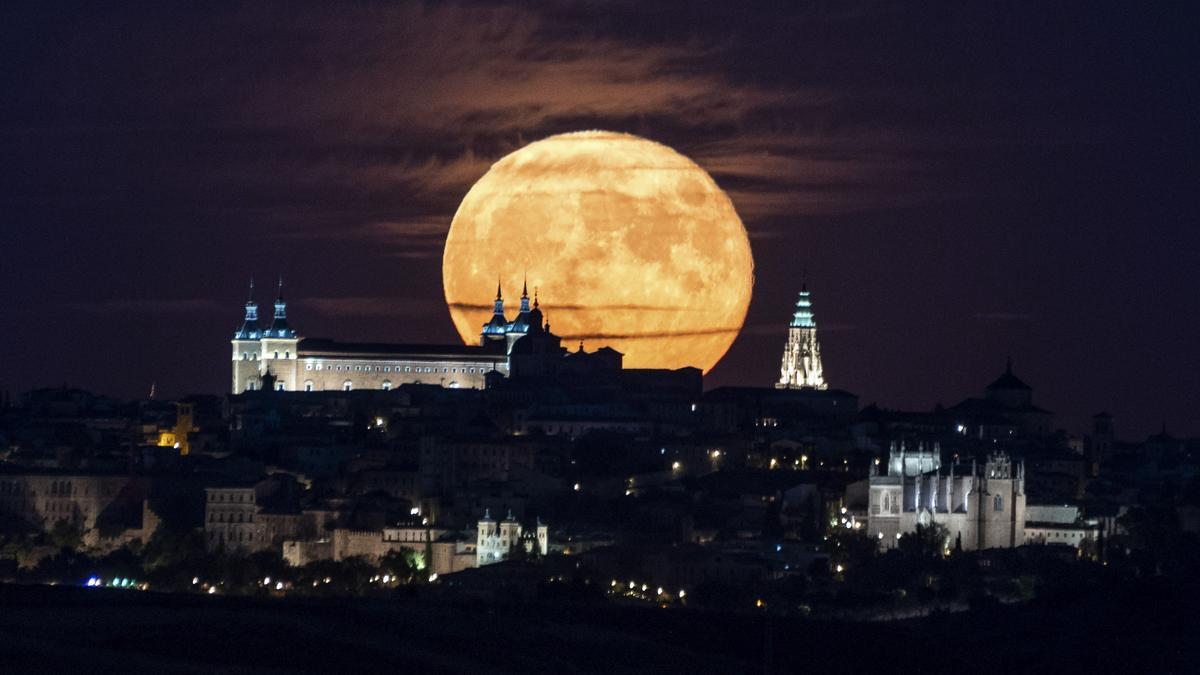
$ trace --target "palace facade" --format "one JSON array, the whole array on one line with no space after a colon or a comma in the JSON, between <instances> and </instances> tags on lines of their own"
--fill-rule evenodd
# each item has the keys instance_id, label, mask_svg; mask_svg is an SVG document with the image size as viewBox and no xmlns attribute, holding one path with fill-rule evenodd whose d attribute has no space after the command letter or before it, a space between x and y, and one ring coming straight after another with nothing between
<instances>
[{"instance_id":1,"label":"palace facade","mask_svg":"<svg viewBox=\"0 0 1200 675\"><path fill-rule=\"evenodd\" d=\"M483 388L487 374L494 372L507 377L510 369L510 354L516 341L531 332L543 332L543 317L535 296L531 305L527 289L523 289L518 313L512 321L506 319L501 289L498 285L492 318L482 327L479 345L435 345L339 342L334 340L302 337L288 324L287 307L280 284L271 324L260 329L257 304L254 300L252 283L243 323L233 336L231 389L234 394L270 387L282 391L318 391L389 390L402 384L432 384L450 388Z\"/></svg>"}]
</instances>

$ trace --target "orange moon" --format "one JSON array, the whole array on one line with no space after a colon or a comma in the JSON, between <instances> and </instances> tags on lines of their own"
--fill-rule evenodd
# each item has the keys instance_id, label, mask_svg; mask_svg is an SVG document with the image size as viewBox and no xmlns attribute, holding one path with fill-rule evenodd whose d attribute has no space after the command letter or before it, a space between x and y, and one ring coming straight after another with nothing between
<instances>
[{"instance_id":1,"label":"orange moon","mask_svg":"<svg viewBox=\"0 0 1200 675\"><path fill-rule=\"evenodd\" d=\"M530 144L498 160L466 194L451 223L443 255L444 292L455 327L466 344L478 344L482 325L490 319L497 280L501 281L509 321L515 315L524 278L531 292L538 288L541 308L552 329L571 349L582 339L589 351L606 345L623 353L626 368L678 368L692 365L708 373L727 351L743 325L753 289L753 260L746 231L730 200L703 168L670 147L632 135L601 130L556 135Z\"/></svg>"}]
</instances>

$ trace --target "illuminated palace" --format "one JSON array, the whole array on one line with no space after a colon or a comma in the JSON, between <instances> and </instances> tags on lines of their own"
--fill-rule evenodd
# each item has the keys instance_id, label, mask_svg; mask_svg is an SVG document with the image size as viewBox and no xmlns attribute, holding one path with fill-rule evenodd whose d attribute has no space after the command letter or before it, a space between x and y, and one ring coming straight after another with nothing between
<instances>
[{"instance_id":1,"label":"illuminated palace","mask_svg":"<svg viewBox=\"0 0 1200 675\"><path fill-rule=\"evenodd\" d=\"M824 390L828 386L824 378L819 344L816 335L817 328L812 308L810 294L805 283L801 289L792 320L789 325L788 339L783 352L781 367L781 377L775 387L782 389L799 389L806 388Z\"/></svg>"},{"instance_id":2,"label":"illuminated palace","mask_svg":"<svg viewBox=\"0 0 1200 675\"><path fill-rule=\"evenodd\" d=\"M433 384L451 388L483 388L487 374L493 371L507 377L510 370L510 354L516 341L530 333L549 333L535 296L531 305L527 288L523 289L518 313L512 321L506 319L501 290L498 284L492 318L482 327L479 345L424 345L365 343L343 343L328 339L302 338L289 324L281 282L271 322L265 329L259 327L258 306L251 295L246 304L244 322L232 338L232 393L261 389L265 384L281 391L343 391L367 389L386 390L407 383Z\"/></svg>"}]
</instances>

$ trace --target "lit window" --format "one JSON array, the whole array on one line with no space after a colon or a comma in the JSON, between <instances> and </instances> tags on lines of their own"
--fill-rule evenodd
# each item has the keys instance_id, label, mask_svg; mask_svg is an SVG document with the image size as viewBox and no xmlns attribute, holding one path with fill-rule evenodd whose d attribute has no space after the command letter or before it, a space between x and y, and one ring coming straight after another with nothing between
<instances>
[{"instance_id":1,"label":"lit window","mask_svg":"<svg viewBox=\"0 0 1200 675\"><path fill-rule=\"evenodd\" d=\"M304 391L309 392L313 391L313 382L310 380L306 380L304 384Z\"/></svg>"},{"instance_id":2,"label":"lit window","mask_svg":"<svg viewBox=\"0 0 1200 675\"><path fill-rule=\"evenodd\" d=\"M384 381L382 384L382 388L384 391L388 391L392 389L392 383L389 381Z\"/></svg>"},{"instance_id":3,"label":"lit window","mask_svg":"<svg viewBox=\"0 0 1200 675\"><path fill-rule=\"evenodd\" d=\"M351 391L353 386L351 380L347 380L343 382L343 391Z\"/></svg>"}]
</instances>

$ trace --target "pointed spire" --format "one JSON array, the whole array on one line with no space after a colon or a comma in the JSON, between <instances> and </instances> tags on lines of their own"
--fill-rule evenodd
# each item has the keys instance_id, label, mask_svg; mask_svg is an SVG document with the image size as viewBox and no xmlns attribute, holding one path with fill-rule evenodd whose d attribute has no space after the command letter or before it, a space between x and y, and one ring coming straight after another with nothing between
<instances>
[{"instance_id":1,"label":"pointed spire","mask_svg":"<svg viewBox=\"0 0 1200 675\"><path fill-rule=\"evenodd\" d=\"M504 312L503 305L503 301L501 285L499 278L498 279L496 297L494 305L494 314L503 317Z\"/></svg>"},{"instance_id":2,"label":"pointed spire","mask_svg":"<svg viewBox=\"0 0 1200 675\"><path fill-rule=\"evenodd\" d=\"M265 334L265 337L290 338L295 337L295 331L289 327L287 320L286 305L283 294L283 279L281 274L279 277L277 298L274 304L274 312L272 324Z\"/></svg>"},{"instance_id":3,"label":"pointed spire","mask_svg":"<svg viewBox=\"0 0 1200 675\"><path fill-rule=\"evenodd\" d=\"M539 290L536 286L534 290L533 305L534 309L539 307L538 294Z\"/></svg>"},{"instance_id":4,"label":"pointed spire","mask_svg":"<svg viewBox=\"0 0 1200 675\"><path fill-rule=\"evenodd\" d=\"M812 309L812 305L810 293L805 282L799 293L790 327L811 328L816 328L815 318Z\"/></svg>"},{"instance_id":5,"label":"pointed spire","mask_svg":"<svg viewBox=\"0 0 1200 675\"><path fill-rule=\"evenodd\" d=\"M487 323L483 325L483 329L481 339L497 339L508 332L509 325L504 315L504 309L502 293L501 280L499 276L497 282L496 298L494 302L493 315Z\"/></svg>"},{"instance_id":6,"label":"pointed spire","mask_svg":"<svg viewBox=\"0 0 1200 675\"><path fill-rule=\"evenodd\" d=\"M251 276L247 301L244 307L245 312L243 325L235 334L234 339L250 339L257 340L261 335L257 324L258 316L258 306L253 297L254 287L254 280Z\"/></svg>"},{"instance_id":7,"label":"pointed spire","mask_svg":"<svg viewBox=\"0 0 1200 675\"><path fill-rule=\"evenodd\" d=\"M520 313L526 313L530 311L530 302L527 287L527 277L523 282L522 293L520 301Z\"/></svg>"}]
</instances>

